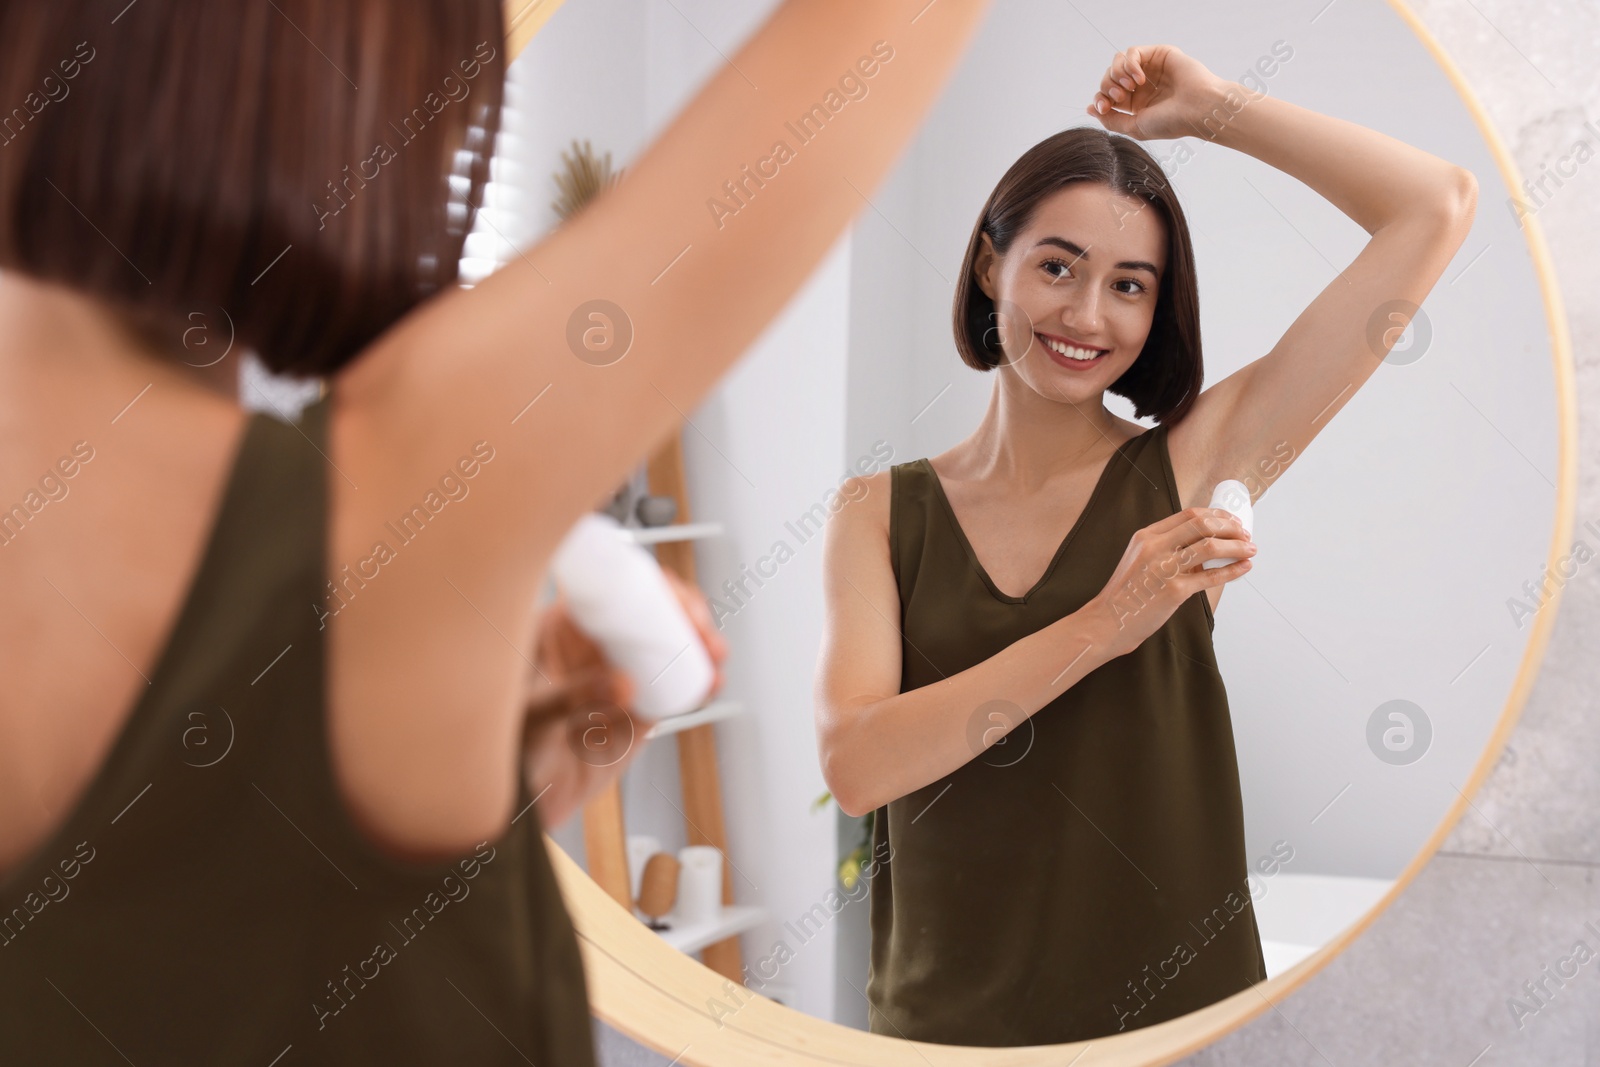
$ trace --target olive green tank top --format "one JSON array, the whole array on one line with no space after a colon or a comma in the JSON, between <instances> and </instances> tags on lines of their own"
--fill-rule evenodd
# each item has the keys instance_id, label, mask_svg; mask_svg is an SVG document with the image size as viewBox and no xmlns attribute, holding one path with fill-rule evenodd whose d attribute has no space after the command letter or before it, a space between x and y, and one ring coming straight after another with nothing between
<instances>
[{"instance_id":1,"label":"olive green tank top","mask_svg":"<svg viewBox=\"0 0 1600 1067\"><path fill-rule=\"evenodd\" d=\"M17 1064L422 1064L593 1065L594 1051L581 958L526 785L519 786L518 816L504 834L448 862L402 863L377 850L346 815L330 760L324 699L325 647L316 605L323 603L327 398L309 407L296 427L261 414L251 414L194 580L147 687L79 804L48 842L0 882L0 1063Z\"/></svg>"},{"instance_id":2,"label":"olive green tank top","mask_svg":"<svg viewBox=\"0 0 1600 1067\"><path fill-rule=\"evenodd\" d=\"M1135 650L1101 665L1029 718L998 703L973 709L969 734L979 755L954 772L875 810L870 898L871 958L867 988L872 1032L930 1042L988 1046L1053 1044L1097 1038L1167 1020L1215 1002L1267 977L1248 885L1240 787L1227 699L1210 640L1214 620L1205 594L1197 592ZM890 551L901 600L902 692L930 685L986 660L1015 642L1084 606L1110 579L1135 531L1181 510L1163 424L1126 441L1109 460L1079 518L1036 585L1021 597L1002 594L981 567L927 458L891 467ZM1002 739L983 750L983 732L1011 727Z\"/></svg>"}]
</instances>

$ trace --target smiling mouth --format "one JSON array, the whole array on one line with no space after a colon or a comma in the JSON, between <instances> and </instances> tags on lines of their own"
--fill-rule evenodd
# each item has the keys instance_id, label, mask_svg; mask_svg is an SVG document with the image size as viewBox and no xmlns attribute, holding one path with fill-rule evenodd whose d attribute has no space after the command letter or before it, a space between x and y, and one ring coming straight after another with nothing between
<instances>
[{"instance_id":1,"label":"smiling mouth","mask_svg":"<svg viewBox=\"0 0 1600 1067\"><path fill-rule=\"evenodd\" d=\"M1109 349L1095 349L1072 345L1036 332L1036 336L1051 352L1061 359L1084 365L1091 364L1109 353Z\"/></svg>"}]
</instances>

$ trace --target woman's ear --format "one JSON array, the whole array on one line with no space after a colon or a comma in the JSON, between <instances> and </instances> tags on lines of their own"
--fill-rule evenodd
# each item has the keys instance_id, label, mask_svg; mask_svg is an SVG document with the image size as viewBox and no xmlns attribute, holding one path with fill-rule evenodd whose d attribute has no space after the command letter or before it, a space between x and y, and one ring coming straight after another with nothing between
<instances>
[{"instance_id":1,"label":"woman's ear","mask_svg":"<svg viewBox=\"0 0 1600 1067\"><path fill-rule=\"evenodd\" d=\"M996 289L993 276L998 264L998 257L995 252L989 235L985 232L980 234L980 245L974 258L973 270L974 280L989 299L994 302Z\"/></svg>"}]
</instances>

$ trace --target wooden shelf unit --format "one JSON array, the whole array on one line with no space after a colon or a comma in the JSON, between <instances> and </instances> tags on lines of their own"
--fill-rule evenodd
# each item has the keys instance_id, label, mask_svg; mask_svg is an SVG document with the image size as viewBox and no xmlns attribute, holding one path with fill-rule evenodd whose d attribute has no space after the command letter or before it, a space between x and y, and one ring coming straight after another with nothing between
<instances>
[{"instance_id":1,"label":"wooden shelf unit","mask_svg":"<svg viewBox=\"0 0 1600 1067\"><path fill-rule=\"evenodd\" d=\"M724 856L722 896L724 912L718 921L661 932L664 938L688 953L698 952L704 965L743 985L742 956L738 934L765 918L760 908L733 905L732 866L726 859L726 829L713 723L740 712L737 701L717 700L698 710L657 722L645 736L648 740L669 735L677 739L685 830L689 845L712 845ZM723 533L720 523L693 523L687 497L680 432L675 432L647 463L648 492L676 500L678 522L670 526L629 530L636 542L653 545L659 563L689 583L697 585L692 541ZM632 912L633 908L626 844L625 815L619 779L583 808L584 836L589 875L616 901Z\"/></svg>"}]
</instances>

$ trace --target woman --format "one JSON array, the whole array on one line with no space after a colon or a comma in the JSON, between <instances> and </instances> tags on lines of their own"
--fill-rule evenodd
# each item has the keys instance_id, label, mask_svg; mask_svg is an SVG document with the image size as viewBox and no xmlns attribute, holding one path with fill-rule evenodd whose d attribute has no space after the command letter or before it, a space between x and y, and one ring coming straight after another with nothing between
<instances>
[{"instance_id":1,"label":"woman","mask_svg":"<svg viewBox=\"0 0 1600 1067\"><path fill-rule=\"evenodd\" d=\"M1222 586L1248 573L1256 548L1236 517L1206 505L1219 481L1239 479L1257 499L1380 364L1405 322L1369 341L1369 325L1397 306L1415 311L1464 239L1474 212L1476 183L1469 172L1381 134L1271 98L1251 98L1172 46L1119 52L1087 109L1107 128L1070 128L1034 146L1002 177L976 223L955 299L954 332L964 363L996 374L983 422L954 448L869 477L831 524L826 542L827 624L815 695L825 777L846 814L875 812L869 995L874 1032L957 1045L1032 1045L1084 1040L1162 1021L1224 998L1266 977L1248 888L1239 785L1226 699L1210 638ZM1311 185L1372 235L1365 249L1300 315L1272 351L1203 392L1197 290L1185 217L1161 168L1135 141L1193 134L1251 155ZM1113 415L1103 404L1107 391L1129 398L1154 429Z\"/></svg>"},{"instance_id":2,"label":"woman","mask_svg":"<svg viewBox=\"0 0 1600 1067\"><path fill-rule=\"evenodd\" d=\"M532 727L525 715L538 592L553 549L693 408L813 269L899 152L979 18L983 3L784 4L688 106L617 187L473 289L456 286L456 265L486 178L499 112L504 28L498 0L276 0L273 4L6 2L0 4L0 388L0 936L0 1063L593 1063L579 951L538 832L607 780L560 723ZM844 73L872 85L731 219L711 219L703 204ZM326 379L328 392L294 424L244 411L238 402L229 343L279 372ZM602 299L608 326L638 338L598 359L592 329ZM559 807L528 813L545 789ZM540 778L519 773L529 747Z\"/></svg>"}]
</instances>

